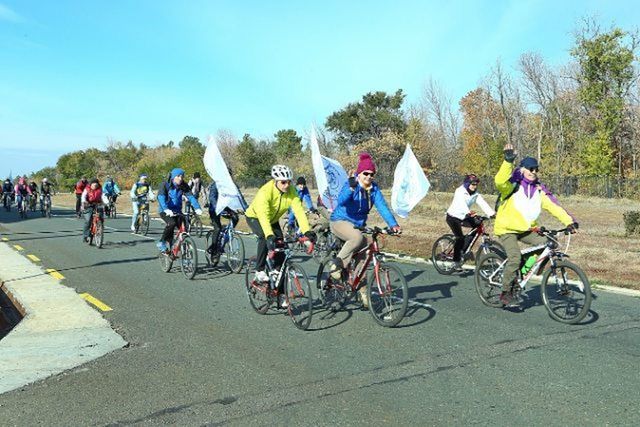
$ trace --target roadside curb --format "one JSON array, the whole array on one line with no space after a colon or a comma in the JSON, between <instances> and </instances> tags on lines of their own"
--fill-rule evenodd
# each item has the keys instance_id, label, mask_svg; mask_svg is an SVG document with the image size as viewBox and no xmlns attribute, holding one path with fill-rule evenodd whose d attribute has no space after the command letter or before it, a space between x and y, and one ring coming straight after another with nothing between
<instances>
[{"instance_id":1,"label":"roadside curb","mask_svg":"<svg viewBox=\"0 0 640 427\"><path fill-rule=\"evenodd\" d=\"M24 317L0 342L0 394L68 370L81 365L127 345L126 341L112 329L108 321L86 303L74 289L62 285L42 268L36 265L15 251L7 243L0 243L0 257L5 261L0 272L3 290Z\"/></svg>"}]
</instances>

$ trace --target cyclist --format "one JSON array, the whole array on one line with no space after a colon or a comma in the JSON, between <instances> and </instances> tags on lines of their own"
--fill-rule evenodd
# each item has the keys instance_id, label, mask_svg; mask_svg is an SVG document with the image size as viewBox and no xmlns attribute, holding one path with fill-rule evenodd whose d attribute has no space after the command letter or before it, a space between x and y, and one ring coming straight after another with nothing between
<instances>
[{"instance_id":1,"label":"cyclist","mask_svg":"<svg viewBox=\"0 0 640 427\"><path fill-rule=\"evenodd\" d=\"M26 202L28 199L28 197L32 195L31 188L27 183L26 177L19 177L17 183L14 188L14 192L16 196L16 203L19 209L23 207L21 204L22 200L25 200L25 204L24 209L27 210Z\"/></svg>"},{"instance_id":2,"label":"cyclist","mask_svg":"<svg viewBox=\"0 0 640 427\"><path fill-rule=\"evenodd\" d=\"M351 173L347 183L345 183L338 197L337 205L331 216L330 228L334 235L345 242L342 248L332 263L330 269L331 277L337 280L341 278L343 269L349 265L353 254L366 247L367 239L357 227L365 226L368 215L374 205L387 224L395 233L400 233L401 229L388 207L383 195L377 184L373 181L376 171L376 167L369 153L364 152L359 155L359 161L355 175ZM365 287L361 287L360 291L361 299L364 306L368 308L368 301Z\"/></svg>"},{"instance_id":3,"label":"cyclist","mask_svg":"<svg viewBox=\"0 0 640 427\"><path fill-rule=\"evenodd\" d=\"M191 192L196 199L197 200L199 200L200 194L202 190L203 184L201 177L200 172L195 172L193 175L192 179L189 180L188 185L190 189Z\"/></svg>"},{"instance_id":4,"label":"cyclist","mask_svg":"<svg viewBox=\"0 0 640 427\"><path fill-rule=\"evenodd\" d=\"M182 200L184 195L189 200L194 208L197 215L202 215L202 211L198 202L190 191L189 187L184 180L184 170L180 168L174 168L169 175L169 181L162 183L159 189L157 198L159 207L160 216L166 224L165 228L161 237L157 244L158 249L162 252L167 251L171 246L173 242L173 233L176 226L179 226L182 217L176 215L182 213Z\"/></svg>"},{"instance_id":5,"label":"cyclist","mask_svg":"<svg viewBox=\"0 0 640 427\"><path fill-rule=\"evenodd\" d=\"M107 205L105 211L108 216L110 213L109 207L110 203L115 204L118 196L121 192L119 187L116 183L111 176L107 176L105 183L103 187L103 192L110 201Z\"/></svg>"},{"instance_id":6,"label":"cyclist","mask_svg":"<svg viewBox=\"0 0 640 427\"><path fill-rule=\"evenodd\" d=\"M216 182L214 179L207 189L208 197L208 210L213 230L212 235L211 245L207 248L207 252L212 256L212 259L219 257L217 244L222 227L220 217L224 215L229 217L234 227L235 228L239 220L238 213L227 207L222 211L220 215L216 213L216 208L219 196ZM239 189L237 189L242 207L242 211L246 211L247 207L247 204ZM230 175L232 172L230 169L229 171Z\"/></svg>"},{"instance_id":7,"label":"cyclist","mask_svg":"<svg viewBox=\"0 0 640 427\"><path fill-rule=\"evenodd\" d=\"M75 185L74 190L76 197L76 215L79 219L80 216L81 210L81 199L84 189L87 187L88 183L87 179L84 175L79 182L78 181Z\"/></svg>"},{"instance_id":8,"label":"cyclist","mask_svg":"<svg viewBox=\"0 0 640 427\"><path fill-rule=\"evenodd\" d=\"M138 217L140 204L141 200L146 198L149 200L155 200L155 195L148 181L148 175L143 173L139 177L138 181L132 186L130 193L132 204L132 216L131 231L135 231L135 225Z\"/></svg>"},{"instance_id":9,"label":"cyclist","mask_svg":"<svg viewBox=\"0 0 640 427\"><path fill-rule=\"evenodd\" d=\"M34 211L38 198L38 187L37 183L33 180L32 179L29 183L29 187L31 190L31 194L29 202L30 207L33 206Z\"/></svg>"},{"instance_id":10,"label":"cyclist","mask_svg":"<svg viewBox=\"0 0 640 427\"><path fill-rule=\"evenodd\" d=\"M97 178L93 178L85 187L81 196L81 208L85 219L83 231L83 240L87 243L89 240L91 220L94 211L98 206L108 204L108 199L102 190L102 186ZM102 218L102 212L101 215L101 220Z\"/></svg>"},{"instance_id":11,"label":"cyclist","mask_svg":"<svg viewBox=\"0 0 640 427\"><path fill-rule=\"evenodd\" d=\"M504 268L502 290L500 297L501 302L506 306L511 307L518 305L511 294L511 287L521 263L521 254L518 242L521 241L527 245L534 246L546 244L546 239L530 230L538 224L537 220L543 208L555 217L574 234L579 225L567 211L560 206L557 200L547 188L541 184L538 178L539 166L537 160L531 157L524 157L516 169L514 165L516 154L512 145L507 143L504 148L504 160L495 178L495 185L500 193L494 231L505 249L508 260Z\"/></svg>"},{"instance_id":12,"label":"cyclist","mask_svg":"<svg viewBox=\"0 0 640 427\"><path fill-rule=\"evenodd\" d=\"M10 178L6 178L2 185L3 201L5 208L10 208L11 204L11 199L14 189L14 188L13 184Z\"/></svg>"},{"instance_id":13,"label":"cyclist","mask_svg":"<svg viewBox=\"0 0 640 427\"><path fill-rule=\"evenodd\" d=\"M480 179L474 174L470 174L465 176L463 184L455 190L453 200L446 214L446 221L455 236L454 253L453 260L455 264L454 271L461 272L462 268L461 255L465 242L462 227L476 228L481 222L475 211L469 210L473 204L477 203L487 217L493 217L495 212L477 190Z\"/></svg>"},{"instance_id":14,"label":"cyclist","mask_svg":"<svg viewBox=\"0 0 640 427\"><path fill-rule=\"evenodd\" d=\"M319 212L314 208L311 198L310 193L306 185L306 179L301 176L297 178L295 189L296 187L297 194L303 205L307 210L313 213ZM287 224L289 229L295 231L296 225L295 220L295 216L293 212L290 207L288 214L288 220Z\"/></svg>"},{"instance_id":15,"label":"cyclist","mask_svg":"<svg viewBox=\"0 0 640 427\"><path fill-rule=\"evenodd\" d=\"M40 207L41 211L44 211L44 198L47 196L51 197L52 195L54 185L48 181L48 177L47 179L46 177L42 179L40 187Z\"/></svg>"},{"instance_id":16,"label":"cyclist","mask_svg":"<svg viewBox=\"0 0 640 427\"><path fill-rule=\"evenodd\" d=\"M271 170L272 179L261 187L246 212L246 219L249 226L258 239L258 244L256 256L256 281L267 282L269 278L265 270L267 251L275 249L277 240L283 239L283 233L278 220L286 213L289 208L293 210L295 217L304 236L310 240L315 241L315 233L310 230L309 224L300 200L295 190L291 187L292 173L291 169L284 165L274 165Z\"/></svg>"}]
</instances>

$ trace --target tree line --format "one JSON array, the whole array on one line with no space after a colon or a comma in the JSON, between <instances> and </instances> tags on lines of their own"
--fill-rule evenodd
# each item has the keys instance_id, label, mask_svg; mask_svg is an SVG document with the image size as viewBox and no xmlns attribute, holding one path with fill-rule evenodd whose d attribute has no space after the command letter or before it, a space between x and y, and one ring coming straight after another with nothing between
<instances>
[{"instance_id":1,"label":"tree line","mask_svg":"<svg viewBox=\"0 0 640 427\"><path fill-rule=\"evenodd\" d=\"M539 158L543 174L558 176L606 176L620 179L639 178L640 132L640 95L638 59L639 33L614 27L604 29L594 20L587 18L575 32L569 62L553 67L538 53L523 52L515 68L509 69L499 60L462 99L455 101L436 80L428 79L418 102L407 106L406 95L401 88L394 93L374 91L332 113L317 129L321 152L340 161L348 169L354 166L360 151L369 151L380 166L379 177L392 178L394 169L408 142L428 174L462 174L471 172L482 175L493 175L501 164L502 148L506 143L514 144L521 156L530 155ZM156 147L111 141L104 150L92 148L63 155L54 166L32 174L37 177L47 176L58 181L61 186L70 186L81 176L113 176L130 185L142 171L149 174L153 183L159 182L173 166L181 166L190 174L196 171L205 172L202 162L205 146L197 137L186 136L178 143L170 142ZM299 134L294 129L281 129L270 138L256 138L248 134L238 137L223 128L214 136L239 185L256 187L267 179L272 163L285 163L312 181L313 174L308 144L302 144L308 133Z\"/></svg>"}]
</instances>

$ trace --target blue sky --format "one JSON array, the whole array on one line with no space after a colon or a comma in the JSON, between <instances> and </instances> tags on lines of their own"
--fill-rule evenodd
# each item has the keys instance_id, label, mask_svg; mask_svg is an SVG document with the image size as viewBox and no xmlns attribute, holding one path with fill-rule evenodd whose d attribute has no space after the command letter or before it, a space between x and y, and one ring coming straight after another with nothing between
<instances>
[{"instance_id":1,"label":"blue sky","mask_svg":"<svg viewBox=\"0 0 640 427\"><path fill-rule=\"evenodd\" d=\"M63 1L0 0L0 176L33 171L55 163L59 155L72 150L106 146L109 139L154 145L192 134L203 139L221 129L228 129L241 137L246 131L258 137L271 137L278 129L293 128L303 135L313 122L322 123L328 115L370 91L404 89L408 104L419 100L426 79L434 77L457 99L475 87L498 57L511 69L524 51L539 51L552 65L568 62L573 30L582 16L595 15L604 26L614 23L628 30L640 24L640 9L635 1L320 1L165 1L159 0Z\"/></svg>"}]
</instances>

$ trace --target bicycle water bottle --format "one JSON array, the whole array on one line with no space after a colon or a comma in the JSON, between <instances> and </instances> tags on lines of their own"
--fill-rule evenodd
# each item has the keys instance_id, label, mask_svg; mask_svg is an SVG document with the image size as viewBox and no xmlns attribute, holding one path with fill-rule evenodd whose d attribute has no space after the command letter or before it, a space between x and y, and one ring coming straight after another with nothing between
<instances>
[{"instance_id":1,"label":"bicycle water bottle","mask_svg":"<svg viewBox=\"0 0 640 427\"><path fill-rule=\"evenodd\" d=\"M537 260L538 256L537 254L530 255L521 269L521 271L523 275L528 273L533 266Z\"/></svg>"}]
</instances>

